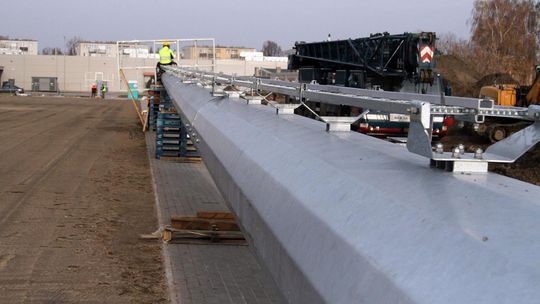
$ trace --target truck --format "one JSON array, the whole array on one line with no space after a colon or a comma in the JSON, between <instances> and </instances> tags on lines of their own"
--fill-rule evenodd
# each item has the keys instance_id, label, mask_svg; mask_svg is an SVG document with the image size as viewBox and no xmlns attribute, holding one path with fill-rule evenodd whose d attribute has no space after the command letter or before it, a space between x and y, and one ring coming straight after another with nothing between
<instances>
[{"instance_id":1,"label":"truck","mask_svg":"<svg viewBox=\"0 0 540 304\"><path fill-rule=\"evenodd\" d=\"M441 77L434 71L435 65L435 50L436 34L432 32L408 33L393 35L386 32L371 35L364 38L315 42L297 42L294 47L295 53L289 56L288 65L288 70L298 70L298 82L303 83L312 83L368 89L440 95L443 91ZM363 133L378 134L397 134L406 133L408 126L408 116L386 113L375 112L366 114L357 124L353 124L353 129ZM316 103L308 104L317 114L327 116L350 116L360 114L362 109L345 106L335 106ZM436 118L434 129L434 135L444 135L446 131L442 116Z\"/></svg>"}]
</instances>

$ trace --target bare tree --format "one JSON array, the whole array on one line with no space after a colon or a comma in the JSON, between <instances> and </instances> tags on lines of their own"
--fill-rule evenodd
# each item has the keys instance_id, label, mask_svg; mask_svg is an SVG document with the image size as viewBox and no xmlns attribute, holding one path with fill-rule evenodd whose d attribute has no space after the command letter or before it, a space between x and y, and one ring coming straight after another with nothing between
<instances>
[{"instance_id":1,"label":"bare tree","mask_svg":"<svg viewBox=\"0 0 540 304\"><path fill-rule=\"evenodd\" d=\"M458 38L455 34L451 33L443 33L438 36L437 49L441 54L446 55L452 55L457 57L462 60L466 61L466 59L471 57L473 52L470 41L464 39Z\"/></svg>"},{"instance_id":2,"label":"bare tree","mask_svg":"<svg viewBox=\"0 0 540 304\"><path fill-rule=\"evenodd\" d=\"M475 0L472 14L471 29L472 36L470 41L473 58L468 59L475 64L478 71L484 74L500 72L506 72L521 83L526 84L532 82L533 72L533 67L537 62L538 58L540 26L539 22L540 12L540 6L537 1L529 0Z\"/></svg>"},{"instance_id":3,"label":"bare tree","mask_svg":"<svg viewBox=\"0 0 540 304\"><path fill-rule=\"evenodd\" d=\"M73 56L71 55L77 55L77 47L80 42L84 42L82 38L78 36L75 36L66 41L66 45L67 55Z\"/></svg>"},{"instance_id":4,"label":"bare tree","mask_svg":"<svg viewBox=\"0 0 540 304\"><path fill-rule=\"evenodd\" d=\"M9 36L5 35L0 35L0 40L9 40Z\"/></svg>"},{"instance_id":5,"label":"bare tree","mask_svg":"<svg viewBox=\"0 0 540 304\"><path fill-rule=\"evenodd\" d=\"M263 43L262 51L264 56L280 56L282 52L282 49L276 42L269 40Z\"/></svg>"},{"instance_id":6,"label":"bare tree","mask_svg":"<svg viewBox=\"0 0 540 304\"><path fill-rule=\"evenodd\" d=\"M45 47L41 52L42 55L63 55L63 51L60 48L56 47Z\"/></svg>"},{"instance_id":7,"label":"bare tree","mask_svg":"<svg viewBox=\"0 0 540 304\"><path fill-rule=\"evenodd\" d=\"M447 55L450 54L454 54L456 47L461 41L454 33L447 32L447 33L438 34L437 39L437 50L443 54Z\"/></svg>"}]
</instances>

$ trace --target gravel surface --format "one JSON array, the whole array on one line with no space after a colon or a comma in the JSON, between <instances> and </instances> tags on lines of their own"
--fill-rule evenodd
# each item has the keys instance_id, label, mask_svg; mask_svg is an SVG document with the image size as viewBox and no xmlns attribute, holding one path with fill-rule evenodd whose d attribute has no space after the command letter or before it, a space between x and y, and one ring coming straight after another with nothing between
<instances>
[{"instance_id":1,"label":"gravel surface","mask_svg":"<svg viewBox=\"0 0 540 304\"><path fill-rule=\"evenodd\" d=\"M140 234L150 233L157 229L156 213L144 137L130 103L118 100L95 100L86 98L20 97L1 96L0 104L0 303L167 303L166 286L163 271L161 250L158 242L139 239Z\"/></svg>"}]
</instances>

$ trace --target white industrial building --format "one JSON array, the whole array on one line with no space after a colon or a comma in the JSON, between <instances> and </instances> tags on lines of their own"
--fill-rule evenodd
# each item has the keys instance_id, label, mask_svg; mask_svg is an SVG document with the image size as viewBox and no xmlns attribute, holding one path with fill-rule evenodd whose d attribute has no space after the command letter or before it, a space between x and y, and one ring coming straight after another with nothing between
<instances>
[{"instance_id":1,"label":"white industrial building","mask_svg":"<svg viewBox=\"0 0 540 304\"><path fill-rule=\"evenodd\" d=\"M79 42L76 47L76 54L79 56L102 57L116 57L119 55L128 57L133 58L156 58L157 55L152 53L151 47L149 45L133 44L123 44L119 47L116 42L97 42L86 41L82 42Z\"/></svg>"},{"instance_id":2,"label":"white industrial building","mask_svg":"<svg viewBox=\"0 0 540 304\"><path fill-rule=\"evenodd\" d=\"M51 92L63 91L74 92L87 92L91 85L99 81L107 82L110 92L119 92L127 90L120 79L119 67L127 67L124 72L128 80L136 81L140 84L148 82L143 72L153 72L160 56L155 53L159 45L134 42L100 42L82 41L75 46L76 56L68 56L38 55L38 42L31 40L8 40L16 43L5 43L6 40L0 40L0 48L9 51L0 51L0 82L13 79L14 83L28 91ZM215 71L219 73L233 74L241 76L253 76L256 69L272 70L277 69L284 69L288 66L286 60L269 60L253 48L240 53L240 49L224 48L216 48L216 54L225 58L217 58L215 64ZM208 51L206 58L186 59L179 56L175 60L179 65L192 66L208 66L213 63L209 57L212 53L212 48L198 48ZM128 67L147 67L142 69Z\"/></svg>"},{"instance_id":3,"label":"white industrial building","mask_svg":"<svg viewBox=\"0 0 540 304\"><path fill-rule=\"evenodd\" d=\"M114 42L90 42L84 41L86 42L81 42L77 43L75 50L76 50L76 55L80 56L101 57L116 57L118 52L117 49L117 44Z\"/></svg>"},{"instance_id":4,"label":"white industrial building","mask_svg":"<svg viewBox=\"0 0 540 304\"><path fill-rule=\"evenodd\" d=\"M0 40L0 55L38 55L38 42L34 40L23 40L13 39L11 40Z\"/></svg>"},{"instance_id":5,"label":"white industrial building","mask_svg":"<svg viewBox=\"0 0 540 304\"><path fill-rule=\"evenodd\" d=\"M265 56L264 57L263 52L241 52L240 55L240 59L247 61L255 61L262 62L260 61L280 62L288 62L288 57L282 56L281 57L277 56Z\"/></svg>"}]
</instances>

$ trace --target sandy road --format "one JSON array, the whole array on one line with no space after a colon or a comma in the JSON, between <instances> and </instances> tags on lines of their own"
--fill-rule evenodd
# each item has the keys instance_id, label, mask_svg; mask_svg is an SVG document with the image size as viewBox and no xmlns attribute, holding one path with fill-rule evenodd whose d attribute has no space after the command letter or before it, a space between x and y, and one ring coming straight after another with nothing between
<instances>
[{"instance_id":1,"label":"sandy road","mask_svg":"<svg viewBox=\"0 0 540 304\"><path fill-rule=\"evenodd\" d=\"M137 118L128 102L61 98L0 97L0 303L25 303L29 302L48 303L157 303L166 301L166 292L159 243L139 240L139 234L151 232L157 228L156 214L144 138L137 124Z\"/></svg>"}]
</instances>

